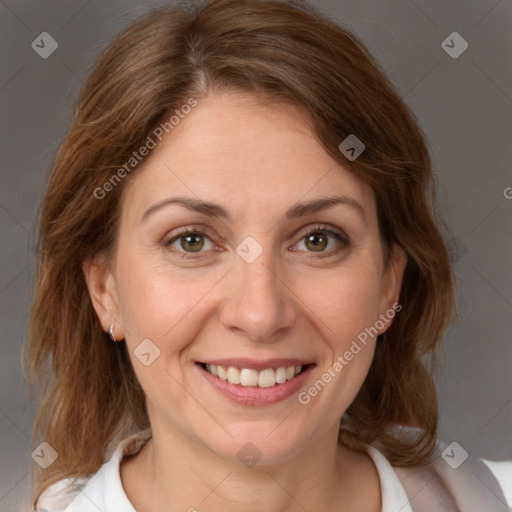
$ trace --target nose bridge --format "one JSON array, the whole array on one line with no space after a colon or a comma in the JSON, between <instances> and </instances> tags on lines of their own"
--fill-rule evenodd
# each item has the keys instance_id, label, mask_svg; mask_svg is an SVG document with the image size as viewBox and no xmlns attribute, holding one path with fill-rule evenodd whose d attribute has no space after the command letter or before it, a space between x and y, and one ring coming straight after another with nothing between
<instances>
[{"instance_id":1,"label":"nose bridge","mask_svg":"<svg viewBox=\"0 0 512 512\"><path fill-rule=\"evenodd\" d=\"M273 263L272 251L268 249L263 251L254 261L249 262L237 254L233 270L231 273L227 299L221 315L221 319L226 328L242 331L248 338L262 342L271 342L274 337L274 333L292 324L294 317L294 310L290 295L277 272Z\"/></svg>"}]
</instances>

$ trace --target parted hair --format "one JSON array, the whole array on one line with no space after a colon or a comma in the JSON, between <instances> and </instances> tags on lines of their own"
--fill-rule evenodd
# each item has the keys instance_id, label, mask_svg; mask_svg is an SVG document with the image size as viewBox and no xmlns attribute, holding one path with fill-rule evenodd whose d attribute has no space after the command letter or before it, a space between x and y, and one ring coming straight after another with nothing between
<instances>
[{"instance_id":1,"label":"parted hair","mask_svg":"<svg viewBox=\"0 0 512 512\"><path fill-rule=\"evenodd\" d=\"M82 269L83 261L100 254L111 254L116 240L123 189L136 172L136 168L99 200L96 193L173 111L194 98L200 106L201 96L225 90L238 91L293 105L307 113L317 140L334 159L371 186L375 194L381 235L389 248L394 243L402 247L408 257L399 300L402 308L387 331L377 341L374 358L366 380L341 421L339 441L355 448L377 443L394 466L420 465L431 458L437 437L438 412L433 376L435 357L444 332L453 315L454 290L451 264L443 234L444 227L436 212L435 180L426 140L414 116L362 42L356 36L305 2L280 0L214 0L150 9L129 24L104 50L83 84L68 132L56 152L39 211L36 267L33 300L25 357L25 370L31 387L38 390L39 407L33 433L34 444L47 440L59 454L49 468L35 472L34 504L46 487L63 478L92 475L102 465L113 441L133 431L150 427L144 393L135 375L124 343L110 343L93 309ZM352 162L337 147L352 133L365 144L365 151ZM403 436L399 427L415 427L422 433L414 438Z\"/></svg>"}]
</instances>

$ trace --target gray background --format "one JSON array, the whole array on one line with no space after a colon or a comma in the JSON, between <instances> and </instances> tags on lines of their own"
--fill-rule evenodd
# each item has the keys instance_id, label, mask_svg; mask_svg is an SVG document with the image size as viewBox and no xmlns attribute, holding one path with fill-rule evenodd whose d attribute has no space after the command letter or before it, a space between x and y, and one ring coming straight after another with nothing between
<instances>
[{"instance_id":1,"label":"gray background","mask_svg":"<svg viewBox=\"0 0 512 512\"><path fill-rule=\"evenodd\" d=\"M490 459L512 458L511 314L512 310L512 200L506 198L507 187L512 187L512 101L511 22L512 6L510 1L382 0L322 1L314 3L353 30L363 39L388 73L399 92L416 113L428 137L439 180L439 205L454 235L451 243L458 284L458 299L461 320L447 335L438 382L441 413L441 436L446 442L456 441L474 455ZM0 306L1 336L0 381L0 511L26 510L31 446L30 435L34 414L21 373L20 356L30 304L30 284L32 273L33 221L48 163L68 125L72 104L87 70L104 44L144 7L157 2L84 0L63 2L51 1L7 0L0 3L0 67L1 151L0 223L2 242L0 249ZM58 49L47 59L43 59L30 47L33 40L46 30L58 41ZM454 60L441 48L441 42L455 30L470 44L460 57Z\"/></svg>"}]
</instances>

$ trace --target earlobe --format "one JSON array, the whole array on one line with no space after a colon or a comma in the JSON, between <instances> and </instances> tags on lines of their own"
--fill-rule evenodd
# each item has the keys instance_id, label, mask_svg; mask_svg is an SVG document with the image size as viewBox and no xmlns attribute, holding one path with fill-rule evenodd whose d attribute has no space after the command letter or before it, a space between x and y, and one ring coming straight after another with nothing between
<instances>
[{"instance_id":1,"label":"earlobe","mask_svg":"<svg viewBox=\"0 0 512 512\"><path fill-rule=\"evenodd\" d=\"M118 340L124 338L124 334L122 330L117 294L114 276L110 268L107 259L101 256L97 256L83 262L82 267L86 283L92 303L104 331L108 333L112 325L115 325L115 335Z\"/></svg>"}]
</instances>

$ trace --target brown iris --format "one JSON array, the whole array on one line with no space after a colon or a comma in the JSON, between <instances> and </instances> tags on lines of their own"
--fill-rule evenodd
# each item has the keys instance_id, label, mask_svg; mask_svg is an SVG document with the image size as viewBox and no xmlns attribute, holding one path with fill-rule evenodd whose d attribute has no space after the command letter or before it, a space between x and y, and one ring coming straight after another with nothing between
<instances>
[{"instance_id":1,"label":"brown iris","mask_svg":"<svg viewBox=\"0 0 512 512\"><path fill-rule=\"evenodd\" d=\"M305 237L305 242L307 247L313 251L323 251L327 245L328 241L328 237L324 234L320 233L314 233Z\"/></svg>"},{"instance_id":2,"label":"brown iris","mask_svg":"<svg viewBox=\"0 0 512 512\"><path fill-rule=\"evenodd\" d=\"M189 234L181 237L181 247L188 252L198 252L203 248L204 244L204 239L201 235L197 234Z\"/></svg>"}]
</instances>

